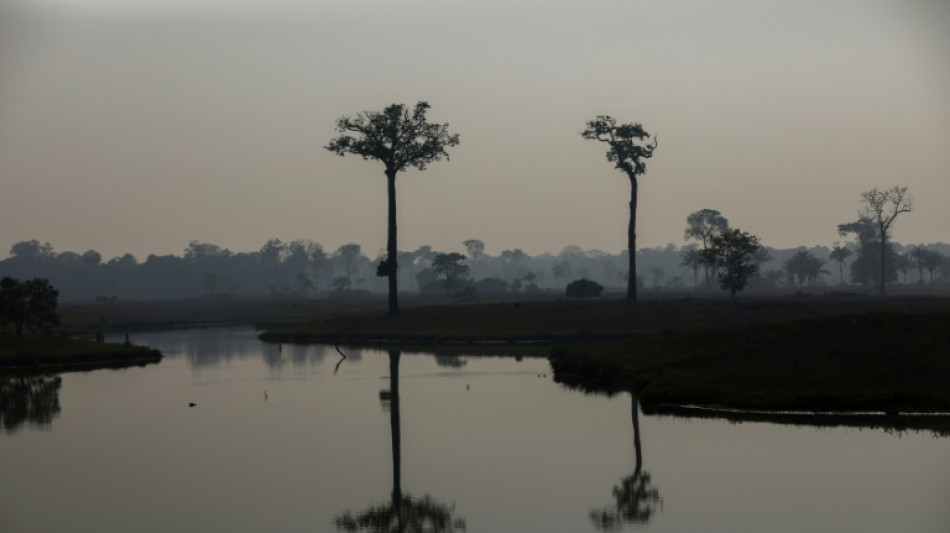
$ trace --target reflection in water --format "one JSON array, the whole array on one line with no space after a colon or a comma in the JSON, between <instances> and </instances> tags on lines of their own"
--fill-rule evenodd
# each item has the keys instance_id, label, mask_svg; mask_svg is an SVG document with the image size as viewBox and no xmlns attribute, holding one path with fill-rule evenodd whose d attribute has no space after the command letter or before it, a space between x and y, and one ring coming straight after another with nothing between
<instances>
[{"instance_id":1,"label":"reflection in water","mask_svg":"<svg viewBox=\"0 0 950 533\"><path fill-rule=\"evenodd\" d=\"M651 486L651 477L648 471L642 471L642 452L639 425L639 409L637 397L631 393L631 405L634 434L635 460L635 468L632 474L622 479L620 485L613 488L614 505L601 509L590 510L590 519L598 529L606 531L613 531L621 529L625 523L642 525L647 523L655 513L657 505L662 503L658 489Z\"/></svg>"},{"instance_id":2,"label":"reflection in water","mask_svg":"<svg viewBox=\"0 0 950 533\"><path fill-rule=\"evenodd\" d=\"M59 375L34 375L30 376L16 375L0 376L0 424L7 432L13 432L24 423L29 423L39 425L50 425L54 417L60 413L59 392L62 380Z\"/></svg>"},{"instance_id":3,"label":"reflection in water","mask_svg":"<svg viewBox=\"0 0 950 533\"><path fill-rule=\"evenodd\" d=\"M435 353L436 364L441 367L454 368L460 368L468 364L466 359L457 354L443 354Z\"/></svg>"},{"instance_id":4,"label":"reflection in water","mask_svg":"<svg viewBox=\"0 0 950 533\"><path fill-rule=\"evenodd\" d=\"M338 529L345 531L364 531L402 533L419 532L451 532L465 529L465 520L453 517L454 509L450 506L437 502L427 495L421 498L415 498L402 492L401 479L401 436L399 388L399 362L401 353L397 350L389 350L390 372L390 388L387 394L379 395L384 405L388 404L390 414L393 484L390 501L384 504L375 505L355 514L348 510L336 518L335 523Z\"/></svg>"}]
</instances>

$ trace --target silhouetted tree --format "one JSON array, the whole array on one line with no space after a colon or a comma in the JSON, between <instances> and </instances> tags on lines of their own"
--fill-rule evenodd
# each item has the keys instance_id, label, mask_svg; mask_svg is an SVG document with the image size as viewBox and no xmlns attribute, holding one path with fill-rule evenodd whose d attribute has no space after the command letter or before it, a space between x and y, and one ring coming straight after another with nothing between
<instances>
[{"instance_id":1,"label":"silhouetted tree","mask_svg":"<svg viewBox=\"0 0 950 533\"><path fill-rule=\"evenodd\" d=\"M711 209L702 209L687 216L687 226L684 232L684 240L690 240L692 239L697 240L701 243L701 250L707 250L713 236L720 234L728 229L728 221L719 211ZM704 277L706 283L707 289L711 287L711 278L710 271L711 265L703 263Z\"/></svg>"},{"instance_id":2,"label":"silhouetted tree","mask_svg":"<svg viewBox=\"0 0 950 533\"><path fill-rule=\"evenodd\" d=\"M803 248L801 248L791 257L785 260L783 266L787 273L790 281L796 278L799 286L807 282L811 285L815 284L819 275L829 273L821 268L826 263Z\"/></svg>"},{"instance_id":3,"label":"silhouetted tree","mask_svg":"<svg viewBox=\"0 0 950 533\"><path fill-rule=\"evenodd\" d=\"M463 242L469 257L474 261L478 261L484 254L485 245L483 241L475 239L470 239Z\"/></svg>"},{"instance_id":4,"label":"silhouetted tree","mask_svg":"<svg viewBox=\"0 0 950 533\"><path fill-rule=\"evenodd\" d=\"M880 263L881 240L877 226L870 218L860 217L857 221L838 225L838 233L842 236L854 234L857 244L857 255L850 268L851 274L851 282L866 285L880 285L882 278L879 267ZM896 280L898 275L893 267L893 261L886 261L887 267L883 278L884 282ZM888 242L883 248L886 255L892 257L896 253Z\"/></svg>"},{"instance_id":5,"label":"silhouetted tree","mask_svg":"<svg viewBox=\"0 0 950 533\"><path fill-rule=\"evenodd\" d=\"M34 330L49 330L59 324L59 317L57 313L58 291L51 285L47 279L39 278L23 281L8 277L4 277L0 282L0 327L12 326L17 335L21 335L24 327Z\"/></svg>"},{"instance_id":6,"label":"silhouetted tree","mask_svg":"<svg viewBox=\"0 0 950 533\"><path fill-rule=\"evenodd\" d=\"M652 144L638 144L650 136L639 123L618 125L612 116L602 115L588 122L586 128L581 134L584 139L605 142L609 147L606 156L608 161L614 163L615 167L626 174L631 184L630 216L628 226L628 251L629 271L627 287L627 300L637 300L636 241L636 219L638 195L638 176L646 172L645 159L652 157L655 149L658 145L655 135Z\"/></svg>"},{"instance_id":7,"label":"silhouetted tree","mask_svg":"<svg viewBox=\"0 0 950 533\"><path fill-rule=\"evenodd\" d=\"M17 242L11 246L10 255L19 259L26 261L37 261L46 258L52 258L54 255L53 246L48 242L43 242L33 239L33 240Z\"/></svg>"},{"instance_id":8,"label":"silhouetted tree","mask_svg":"<svg viewBox=\"0 0 950 533\"><path fill-rule=\"evenodd\" d=\"M411 167L424 170L429 163L450 157L446 148L459 144L459 135L448 133L448 124L430 124L425 117L430 105L420 100L411 113L403 104L392 104L381 112L371 111L363 112L354 117L343 117L337 120L336 130L342 134L331 141L325 148L339 155L354 154L366 160L373 159L384 163L387 182L388 206L387 259L378 266L377 275L388 278L389 298L388 315L393 316L399 314L397 283L397 238L395 181L397 174Z\"/></svg>"},{"instance_id":9,"label":"silhouetted tree","mask_svg":"<svg viewBox=\"0 0 950 533\"><path fill-rule=\"evenodd\" d=\"M758 238L748 233L735 229L730 229L711 238L709 249L701 251L706 260L715 265L718 270L718 280L722 289L730 292L731 299L735 302L735 295L744 289L749 279L756 271L756 264L752 255L760 246Z\"/></svg>"},{"instance_id":10,"label":"silhouetted tree","mask_svg":"<svg viewBox=\"0 0 950 533\"><path fill-rule=\"evenodd\" d=\"M830 253L830 259L836 261L839 266L840 285L843 287L845 285L844 281L843 272L844 264L848 258L852 255L852 251L849 248L840 246L835 246Z\"/></svg>"},{"instance_id":11,"label":"silhouetted tree","mask_svg":"<svg viewBox=\"0 0 950 533\"><path fill-rule=\"evenodd\" d=\"M438 275L442 277L442 282L446 295L450 294L452 290L459 288L468 276L470 270L468 266L459 263L466 258L464 255L452 252L447 254L436 254L432 262L432 270Z\"/></svg>"},{"instance_id":12,"label":"silhouetted tree","mask_svg":"<svg viewBox=\"0 0 950 533\"><path fill-rule=\"evenodd\" d=\"M885 296L886 262L887 255L886 245L890 228L898 215L912 211L913 207L913 200L907 193L908 187L895 186L890 189L882 191L875 189L861 193L861 216L875 224L880 241L879 257L880 265L879 271L880 273L879 296Z\"/></svg>"}]
</instances>

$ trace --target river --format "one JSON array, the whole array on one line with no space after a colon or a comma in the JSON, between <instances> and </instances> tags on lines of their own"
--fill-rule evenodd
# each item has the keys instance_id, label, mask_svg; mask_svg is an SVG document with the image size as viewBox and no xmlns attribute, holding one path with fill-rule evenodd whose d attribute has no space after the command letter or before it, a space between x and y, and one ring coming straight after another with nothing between
<instances>
[{"instance_id":1,"label":"river","mask_svg":"<svg viewBox=\"0 0 950 533\"><path fill-rule=\"evenodd\" d=\"M950 531L950 440L929 431L893 431L856 427L828 427L643 415L630 395L589 395L555 384L546 359L405 353L341 347L343 358L334 346L271 345L259 342L251 328L213 328L132 334L132 341L162 350L164 361L150 366L26 378L15 410L5 402L0 443L0 532L229 532L412 531L411 526L479 532L638 530L654 532L894 532L945 533Z\"/></svg>"}]
</instances>

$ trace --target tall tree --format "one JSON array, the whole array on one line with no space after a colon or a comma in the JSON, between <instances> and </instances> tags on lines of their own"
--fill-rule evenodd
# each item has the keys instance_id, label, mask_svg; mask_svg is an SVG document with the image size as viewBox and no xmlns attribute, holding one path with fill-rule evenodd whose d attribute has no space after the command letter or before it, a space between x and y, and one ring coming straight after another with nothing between
<instances>
[{"instance_id":1,"label":"tall tree","mask_svg":"<svg viewBox=\"0 0 950 533\"><path fill-rule=\"evenodd\" d=\"M627 288L627 299L633 301L637 300L636 243L636 218L638 194L638 176L646 172L645 159L651 158L658 143L655 135L651 144L643 144L644 139L648 139L649 135L639 123L618 125L612 116L602 115L588 122L586 128L581 134L583 138L607 143L609 148L605 155L608 161L614 163L615 167L626 174L631 184L630 215L628 226L628 252L629 268Z\"/></svg>"},{"instance_id":2,"label":"tall tree","mask_svg":"<svg viewBox=\"0 0 950 533\"><path fill-rule=\"evenodd\" d=\"M423 171L429 163L450 158L446 148L459 144L459 135L448 133L448 124L431 124L426 119L426 113L431 105L421 100L411 111L402 104L392 104L381 111L366 111L352 117L345 116L337 120L336 129L341 135L331 140L325 148L341 156L355 154L366 160L373 159L383 163L387 180L388 205L387 258L378 265L377 276L388 278L389 299L388 304L388 315L394 316L399 314L397 283L397 252L396 193L395 182L397 174L413 167Z\"/></svg>"},{"instance_id":3,"label":"tall tree","mask_svg":"<svg viewBox=\"0 0 950 533\"><path fill-rule=\"evenodd\" d=\"M875 189L861 193L861 206L860 215L870 220L874 223L880 238L880 257L879 296L885 296L886 274L887 242L889 230L898 215L912 211L913 207L913 199L907 193L908 187L895 186L890 189L882 191Z\"/></svg>"}]
</instances>

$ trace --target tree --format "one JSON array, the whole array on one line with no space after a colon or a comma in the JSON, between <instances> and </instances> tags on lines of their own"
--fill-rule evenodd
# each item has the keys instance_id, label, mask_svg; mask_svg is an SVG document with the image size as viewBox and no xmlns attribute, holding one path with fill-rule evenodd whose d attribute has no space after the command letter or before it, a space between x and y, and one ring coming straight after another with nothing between
<instances>
[{"instance_id":1,"label":"tree","mask_svg":"<svg viewBox=\"0 0 950 533\"><path fill-rule=\"evenodd\" d=\"M874 223L880 239L879 263L879 296L885 296L886 275L887 241L889 230L898 215L912 211L913 207L913 199L907 193L908 187L895 186L890 189L882 191L875 189L861 193L861 216Z\"/></svg>"},{"instance_id":2,"label":"tree","mask_svg":"<svg viewBox=\"0 0 950 533\"><path fill-rule=\"evenodd\" d=\"M425 169L429 163L450 158L446 148L459 145L459 135L448 133L448 124L431 124L425 118L430 105L420 100L411 112L402 104L393 104L385 108L382 112L370 111L363 112L354 117L345 116L337 120L336 129L341 135L331 140L325 148L341 156L348 154L358 155L365 160L373 159L383 163L387 180L388 204L387 257L377 268L377 276L388 278L388 315L394 316L399 314L397 283L397 248L396 195L395 182L397 174L413 167L421 171Z\"/></svg>"},{"instance_id":3,"label":"tree","mask_svg":"<svg viewBox=\"0 0 950 533\"><path fill-rule=\"evenodd\" d=\"M24 327L35 330L47 330L59 325L59 317L56 312L59 293L50 283L47 279L39 278L23 281L9 277L4 277L0 282L0 327L12 326L17 335L21 335Z\"/></svg>"},{"instance_id":4,"label":"tree","mask_svg":"<svg viewBox=\"0 0 950 533\"><path fill-rule=\"evenodd\" d=\"M706 260L718 268L718 280L722 289L730 291L731 300L735 301L735 295L744 289L748 281L756 271L756 265L753 255L760 247L758 238L737 228L728 230L711 238L709 248L701 252Z\"/></svg>"},{"instance_id":5,"label":"tree","mask_svg":"<svg viewBox=\"0 0 950 533\"><path fill-rule=\"evenodd\" d=\"M579 279L568 284L565 291L565 295L570 298L578 298L595 297L600 296L604 289L604 287L598 283L587 279Z\"/></svg>"},{"instance_id":6,"label":"tree","mask_svg":"<svg viewBox=\"0 0 950 533\"><path fill-rule=\"evenodd\" d=\"M478 261L484 254L485 245L483 241L475 239L470 239L463 242L469 257L474 261Z\"/></svg>"},{"instance_id":7,"label":"tree","mask_svg":"<svg viewBox=\"0 0 950 533\"><path fill-rule=\"evenodd\" d=\"M614 163L615 167L626 174L631 184L630 215L628 226L628 254L629 268L627 288L627 300L637 300L636 243L636 218L638 194L638 176L646 172L645 159L651 158L658 143L655 135L652 144L640 144L644 139L648 139L649 135L639 123L617 125L616 120L610 116L602 115L588 122L586 128L581 134L584 139L605 142L609 147L606 156L608 161Z\"/></svg>"},{"instance_id":8,"label":"tree","mask_svg":"<svg viewBox=\"0 0 950 533\"><path fill-rule=\"evenodd\" d=\"M728 221L719 211L711 209L702 209L687 216L687 226L684 232L684 240L694 239L699 241L702 246L701 250L707 250L711 239L715 235L720 234L728 229ZM708 290L711 281L710 270L710 264L702 264L704 271L704 277Z\"/></svg>"},{"instance_id":9,"label":"tree","mask_svg":"<svg viewBox=\"0 0 950 533\"><path fill-rule=\"evenodd\" d=\"M41 242L34 239L29 241L22 241L12 245L10 251L10 255L22 260L29 261L37 261L41 259L49 258L53 257L54 253L52 245L48 242Z\"/></svg>"},{"instance_id":10,"label":"tree","mask_svg":"<svg viewBox=\"0 0 950 533\"><path fill-rule=\"evenodd\" d=\"M340 246L337 250L334 255L342 261L344 266L345 276L351 286L352 283L352 277L356 267L356 261L361 253L361 248L360 244L351 243Z\"/></svg>"},{"instance_id":11,"label":"tree","mask_svg":"<svg viewBox=\"0 0 950 533\"><path fill-rule=\"evenodd\" d=\"M696 288L698 284L698 272L699 268L705 265L705 261L699 251L693 244L681 251L681 261L680 266L692 270L694 279L694 288Z\"/></svg>"},{"instance_id":12,"label":"tree","mask_svg":"<svg viewBox=\"0 0 950 533\"><path fill-rule=\"evenodd\" d=\"M939 252L931 250L927 250L922 261L924 267L928 270L930 277L930 284L933 285L934 281L934 274L936 270L940 268L944 261L945 257Z\"/></svg>"},{"instance_id":13,"label":"tree","mask_svg":"<svg viewBox=\"0 0 950 533\"><path fill-rule=\"evenodd\" d=\"M930 250L922 246L916 246L909 252L909 257L915 262L918 269L918 285L924 285L924 260Z\"/></svg>"},{"instance_id":14,"label":"tree","mask_svg":"<svg viewBox=\"0 0 950 533\"><path fill-rule=\"evenodd\" d=\"M828 271L821 269L825 262L812 254L802 247L793 256L785 260L783 266L787 274L790 281L794 281L797 277L798 285L800 286L807 282L811 285L815 284L819 275L823 273L827 275Z\"/></svg>"},{"instance_id":15,"label":"tree","mask_svg":"<svg viewBox=\"0 0 950 533\"><path fill-rule=\"evenodd\" d=\"M897 280L897 273L892 260L896 253L889 242L882 246L877 226L870 218L860 217L857 221L838 225L839 235L844 236L854 233L857 243L857 255L850 268L851 274L851 282L866 285L878 285L883 282ZM880 270L882 248L883 248L887 266L883 276Z\"/></svg>"},{"instance_id":16,"label":"tree","mask_svg":"<svg viewBox=\"0 0 950 533\"><path fill-rule=\"evenodd\" d=\"M852 255L852 251L848 247L836 246L831 251L829 256L831 260L836 261L839 265L839 270L840 284L843 288L844 284L843 269L845 261Z\"/></svg>"},{"instance_id":17,"label":"tree","mask_svg":"<svg viewBox=\"0 0 950 533\"><path fill-rule=\"evenodd\" d=\"M465 259L464 255L456 253L451 253L447 254L437 254L433 259L431 269L438 275L442 277L442 283L447 295L454 289L459 288L462 283L467 277L469 273L469 266L460 264L460 262Z\"/></svg>"}]
</instances>

